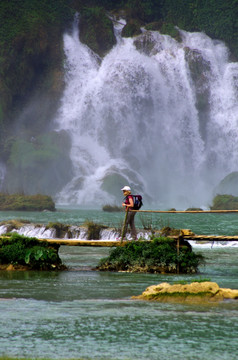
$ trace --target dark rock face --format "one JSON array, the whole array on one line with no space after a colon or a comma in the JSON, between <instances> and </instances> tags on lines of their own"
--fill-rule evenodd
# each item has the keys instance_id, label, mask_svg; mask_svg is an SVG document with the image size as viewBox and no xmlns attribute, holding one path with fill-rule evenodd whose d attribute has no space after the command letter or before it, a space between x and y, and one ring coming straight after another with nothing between
<instances>
[{"instance_id":1,"label":"dark rock face","mask_svg":"<svg viewBox=\"0 0 238 360\"><path fill-rule=\"evenodd\" d=\"M194 86L196 90L196 106L198 110L199 118L200 131L203 138L205 138L207 121L209 114L210 104L209 106L210 94L209 76L211 69L211 64L205 61L199 51L186 48L185 51L185 58L188 64L192 80L193 80Z\"/></svg>"}]
</instances>

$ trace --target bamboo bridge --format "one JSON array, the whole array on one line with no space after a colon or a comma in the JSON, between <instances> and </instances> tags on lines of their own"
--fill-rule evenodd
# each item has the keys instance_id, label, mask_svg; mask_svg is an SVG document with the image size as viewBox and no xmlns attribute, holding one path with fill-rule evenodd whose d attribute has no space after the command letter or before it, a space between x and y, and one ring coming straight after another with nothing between
<instances>
[{"instance_id":1,"label":"bamboo bridge","mask_svg":"<svg viewBox=\"0 0 238 360\"><path fill-rule=\"evenodd\" d=\"M129 240L89 240L67 239L51 239L39 238L38 241L46 241L49 243L60 245L75 246L82 246L103 247L111 247L124 246ZM238 241L238 236L232 236L218 235L220 236L212 235L197 235L193 233L187 229L181 229L179 236L166 236L173 239L178 242L178 247L181 240L197 241L202 243L209 242L225 242L223 241L229 242ZM150 240L145 240L148 241Z\"/></svg>"}]
</instances>

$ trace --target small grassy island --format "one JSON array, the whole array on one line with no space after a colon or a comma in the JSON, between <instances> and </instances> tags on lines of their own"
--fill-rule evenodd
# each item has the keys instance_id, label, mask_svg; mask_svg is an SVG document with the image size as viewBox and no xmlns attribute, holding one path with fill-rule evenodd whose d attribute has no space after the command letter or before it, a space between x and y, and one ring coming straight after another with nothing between
<instances>
[{"instance_id":1,"label":"small grassy island","mask_svg":"<svg viewBox=\"0 0 238 360\"><path fill-rule=\"evenodd\" d=\"M137 272L160 273L176 273L178 268L180 273L196 273L198 269L198 266L204 262L203 256L199 254L195 254L192 250L190 244L186 241L181 241L179 251L176 246L176 242L172 239L164 237L158 237L160 238L155 238L151 241L134 241L128 242L123 246L112 249L108 257L101 260L97 269L103 271L120 271Z\"/></svg>"},{"instance_id":2,"label":"small grassy island","mask_svg":"<svg viewBox=\"0 0 238 360\"><path fill-rule=\"evenodd\" d=\"M108 212L120 212L124 211L124 210L121 205L120 207L116 205L113 205L107 204L103 206L102 209L103 211Z\"/></svg>"},{"instance_id":3,"label":"small grassy island","mask_svg":"<svg viewBox=\"0 0 238 360\"><path fill-rule=\"evenodd\" d=\"M14 233L9 237L2 237L0 240L0 270L65 270L66 266L62 264L61 260L58 254L59 245L49 244L45 241L40 241L35 238L30 238L22 236L18 234Z\"/></svg>"},{"instance_id":4,"label":"small grassy island","mask_svg":"<svg viewBox=\"0 0 238 360\"><path fill-rule=\"evenodd\" d=\"M142 294L138 296L134 296L133 299L148 300L164 302L168 302L191 303L202 303L217 302L222 301L225 299L234 299L238 300L238 290L234 290L230 289L220 288L217 283L209 281L200 282L195 281L190 284L177 284L171 285L167 283L163 283L156 285L149 286Z\"/></svg>"},{"instance_id":5,"label":"small grassy island","mask_svg":"<svg viewBox=\"0 0 238 360\"><path fill-rule=\"evenodd\" d=\"M238 210L238 197L231 195L227 194L223 194L221 195L219 194L214 197L212 206L209 208L212 210Z\"/></svg>"},{"instance_id":6,"label":"small grassy island","mask_svg":"<svg viewBox=\"0 0 238 360\"><path fill-rule=\"evenodd\" d=\"M42 211L46 210L51 211L55 211L55 205L51 197L46 195L36 194L38 195L31 195L15 194L7 195L9 194L0 193L0 211L10 211L8 210L15 211Z\"/></svg>"}]
</instances>

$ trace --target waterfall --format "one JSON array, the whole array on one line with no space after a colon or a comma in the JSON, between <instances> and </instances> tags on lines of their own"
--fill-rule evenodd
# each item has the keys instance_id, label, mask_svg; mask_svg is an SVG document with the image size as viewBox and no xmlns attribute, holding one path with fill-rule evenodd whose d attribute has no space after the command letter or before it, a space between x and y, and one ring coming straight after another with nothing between
<instances>
[{"instance_id":1,"label":"waterfall","mask_svg":"<svg viewBox=\"0 0 238 360\"><path fill-rule=\"evenodd\" d=\"M238 63L229 62L228 50L222 42L213 40L202 33L190 33L180 30L181 42L155 31L145 31L135 38L120 38L120 26L116 28L117 44L102 60L86 46L79 41L78 27L76 23L72 32L64 34L64 49L66 58L65 69L66 86L55 123L56 130L65 130L70 134L72 146L70 155L74 170L74 176L58 195L57 201L61 203L96 204L112 203L121 197L120 186L127 184L132 186L133 192L140 192L144 195L147 205L169 207L208 206L213 194L213 190L219 181L230 172L238 170L238 133L237 129L238 113Z\"/></svg>"},{"instance_id":2,"label":"waterfall","mask_svg":"<svg viewBox=\"0 0 238 360\"><path fill-rule=\"evenodd\" d=\"M4 164L0 162L0 192L2 189L2 187L6 171L6 168Z\"/></svg>"}]
</instances>

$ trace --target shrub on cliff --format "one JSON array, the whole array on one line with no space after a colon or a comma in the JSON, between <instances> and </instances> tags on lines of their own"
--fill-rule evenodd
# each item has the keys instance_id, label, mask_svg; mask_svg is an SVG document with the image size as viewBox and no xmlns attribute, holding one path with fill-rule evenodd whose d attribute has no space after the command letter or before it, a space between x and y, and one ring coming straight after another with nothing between
<instances>
[{"instance_id":1,"label":"shrub on cliff","mask_svg":"<svg viewBox=\"0 0 238 360\"><path fill-rule=\"evenodd\" d=\"M28 238L24 236L19 235L15 233L9 238L2 238L0 241L0 264L2 269L6 265L11 264L16 270L19 266L23 266L28 269L41 270L58 270L66 268L62 263L60 258L58 254L58 250L59 246L57 245L48 244L46 241L40 241L35 238Z\"/></svg>"},{"instance_id":2,"label":"shrub on cliff","mask_svg":"<svg viewBox=\"0 0 238 360\"><path fill-rule=\"evenodd\" d=\"M3 211L9 210L16 211L42 211L44 210L55 211L55 205L51 197L50 196L37 194L38 195L28 195L16 194L8 195L1 193L0 194L0 210Z\"/></svg>"},{"instance_id":3,"label":"shrub on cliff","mask_svg":"<svg viewBox=\"0 0 238 360\"><path fill-rule=\"evenodd\" d=\"M117 271L143 272L156 273L176 273L179 266L180 273L195 273L198 269L198 265L203 262L203 256L192 252L188 242L184 241L178 255L176 243L173 239L160 237L161 238L155 238L151 241L134 241L126 243L124 247L118 247L112 250L107 258L102 259L97 268L100 270Z\"/></svg>"}]
</instances>

